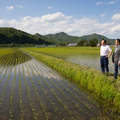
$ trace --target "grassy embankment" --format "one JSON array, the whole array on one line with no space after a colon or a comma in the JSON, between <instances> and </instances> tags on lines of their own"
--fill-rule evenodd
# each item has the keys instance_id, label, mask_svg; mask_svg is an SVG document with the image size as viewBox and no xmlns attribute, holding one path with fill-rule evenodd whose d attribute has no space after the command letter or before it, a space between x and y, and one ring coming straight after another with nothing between
<instances>
[{"instance_id":1,"label":"grassy embankment","mask_svg":"<svg viewBox=\"0 0 120 120\"><path fill-rule=\"evenodd\" d=\"M101 71L95 70L96 69L91 69L87 67L85 67L78 65L75 64L64 60L62 59L58 59L61 57L61 58L65 58L66 55L69 55L78 54L78 49L79 51L80 52L89 54L91 53L95 54L99 54L99 48L90 48L91 47L87 48L28 48L29 52L28 50L27 52L34 56L39 60L44 62L46 64L50 66L58 71L63 75L67 77L68 79L73 81L90 90L97 94L99 96L101 96L108 101L112 101L115 105L119 107L120 103L120 99L119 84L119 80L118 80L114 82L113 79L108 76L101 74ZM58 58L54 58L56 57L60 57ZM56 56L55 57L51 57L54 56ZM71 49L71 52L70 50ZM68 52L69 51L69 54ZM46 54L48 55L45 55ZM51 56L48 56L49 55Z\"/></svg>"}]
</instances>

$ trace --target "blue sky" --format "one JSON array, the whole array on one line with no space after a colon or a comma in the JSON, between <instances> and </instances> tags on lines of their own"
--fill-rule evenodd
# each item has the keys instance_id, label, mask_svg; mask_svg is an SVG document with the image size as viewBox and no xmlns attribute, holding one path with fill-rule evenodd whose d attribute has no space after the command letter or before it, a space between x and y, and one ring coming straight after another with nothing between
<instances>
[{"instance_id":1,"label":"blue sky","mask_svg":"<svg viewBox=\"0 0 120 120\"><path fill-rule=\"evenodd\" d=\"M43 35L51 33L57 33L63 31L70 35L79 36L86 35L94 33L101 34L106 36L109 38L120 38L120 0L30 0L0 0L0 27L15 27L13 28L19 29L32 34L38 33Z\"/></svg>"}]
</instances>

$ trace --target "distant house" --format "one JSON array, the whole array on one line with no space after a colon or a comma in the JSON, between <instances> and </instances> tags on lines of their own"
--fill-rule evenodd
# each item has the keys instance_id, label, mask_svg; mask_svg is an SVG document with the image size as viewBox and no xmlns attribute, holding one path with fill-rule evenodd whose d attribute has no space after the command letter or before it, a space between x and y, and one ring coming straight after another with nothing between
<instances>
[{"instance_id":1,"label":"distant house","mask_svg":"<svg viewBox=\"0 0 120 120\"><path fill-rule=\"evenodd\" d=\"M34 47L46 47L46 45L37 45Z\"/></svg>"},{"instance_id":2,"label":"distant house","mask_svg":"<svg viewBox=\"0 0 120 120\"><path fill-rule=\"evenodd\" d=\"M51 46L47 46L50 47L56 47L56 45L49 45Z\"/></svg>"},{"instance_id":3,"label":"distant house","mask_svg":"<svg viewBox=\"0 0 120 120\"><path fill-rule=\"evenodd\" d=\"M76 46L78 44L76 43L71 43L66 46Z\"/></svg>"}]
</instances>

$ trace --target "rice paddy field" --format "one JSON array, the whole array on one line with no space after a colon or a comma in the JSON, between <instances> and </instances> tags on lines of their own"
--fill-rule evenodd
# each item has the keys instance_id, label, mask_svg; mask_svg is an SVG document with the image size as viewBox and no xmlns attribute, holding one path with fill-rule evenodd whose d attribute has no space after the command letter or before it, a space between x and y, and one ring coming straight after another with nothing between
<instances>
[{"instance_id":1,"label":"rice paddy field","mask_svg":"<svg viewBox=\"0 0 120 120\"><path fill-rule=\"evenodd\" d=\"M111 106L107 107L107 108L100 103L99 100L94 99L94 97L81 87L76 86L76 85L69 81L60 74L51 68L45 65L45 64L34 57L26 52L28 49L11 48L0 48L0 104L0 119L3 120L115 120L120 119L119 112L113 109L108 109L112 107ZM49 54L61 57L63 58L68 54L67 52L63 52L63 57L61 53L60 55L60 50L59 50L58 49L59 53L49 53ZM29 48L29 50L35 51L38 57L39 52L42 52L41 49L31 48ZM98 54L98 52L94 51L93 50L93 54ZM44 52L46 51L42 48ZM49 49L48 52L50 52ZM48 54L47 51L46 54Z\"/></svg>"},{"instance_id":2,"label":"rice paddy field","mask_svg":"<svg viewBox=\"0 0 120 120\"><path fill-rule=\"evenodd\" d=\"M29 50L38 52L44 54L59 58L64 59L68 58L66 57L71 57L72 56L81 54L84 55L85 54L86 55L90 55L88 54L93 55L95 55L93 56L99 55L100 49L99 47L53 47L49 48L51 47L48 47L44 48L26 48Z\"/></svg>"},{"instance_id":3,"label":"rice paddy field","mask_svg":"<svg viewBox=\"0 0 120 120\"><path fill-rule=\"evenodd\" d=\"M69 61L73 63L88 67L99 70L101 69L100 66L100 47L56 47L52 48L28 48L29 50L36 51L43 54L51 56L58 58L63 59L67 61ZM114 64L112 63L112 59L110 56L109 61L109 69L110 73L114 73ZM113 52L115 48L116 47L112 47Z\"/></svg>"}]
</instances>

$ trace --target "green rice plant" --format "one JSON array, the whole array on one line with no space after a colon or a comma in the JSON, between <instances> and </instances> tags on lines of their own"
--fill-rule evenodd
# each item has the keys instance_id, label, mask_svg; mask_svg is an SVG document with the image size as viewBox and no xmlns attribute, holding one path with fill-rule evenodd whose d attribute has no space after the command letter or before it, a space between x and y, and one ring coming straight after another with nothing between
<instances>
[{"instance_id":1,"label":"green rice plant","mask_svg":"<svg viewBox=\"0 0 120 120\"><path fill-rule=\"evenodd\" d=\"M16 67L17 63L16 59L13 58L13 60L12 64L15 65L14 73L14 77L12 83L11 93L10 100L10 106L9 115L9 119L12 120L13 118L13 104L14 90L15 85L16 73ZM14 57L14 56L13 55L13 57Z\"/></svg>"},{"instance_id":2,"label":"green rice plant","mask_svg":"<svg viewBox=\"0 0 120 120\"><path fill-rule=\"evenodd\" d=\"M10 71L8 75L7 79L5 83L5 85L1 94L1 101L2 99L1 104L2 106L2 102L4 99L5 92L8 84L8 80L9 81L12 69L12 66L9 68L8 66L4 74L3 73L2 81L5 75L8 70L8 67L10 70ZM11 64L10 61L9 64Z\"/></svg>"},{"instance_id":3,"label":"green rice plant","mask_svg":"<svg viewBox=\"0 0 120 120\"><path fill-rule=\"evenodd\" d=\"M38 83L38 82L41 88L41 87L47 99L51 103L51 105L53 105L54 108L55 110L55 112L58 108L55 107L55 104L49 99L49 97L48 97L47 93L41 83L38 79L34 74L33 68L31 68L30 64L33 64L28 62L28 64L31 70L33 75L33 74ZM38 74L38 72L34 66L31 67L34 67L35 70L37 71ZM36 94L38 94L36 93ZM37 96L38 96L38 95Z\"/></svg>"},{"instance_id":4,"label":"green rice plant","mask_svg":"<svg viewBox=\"0 0 120 120\"><path fill-rule=\"evenodd\" d=\"M10 71L7 77L7 79L5 83L5 85L2 92L1 96L3 97L1 97L3 101L4 100L5 94L6 91L7 93L6 89L8 84L9 78L10 80L11 73L13 66L10 67L10 69L8 66L7 69L9 68L9 71ZM12 117L12 109L10 109L9 112L11 115ZM11 61L7 63L9 64L9 65L13 62ZM5 73L6 73L6 72L5 71ZM3 76L4 76L4 75L3 74Z\"/></svg>"},{"instance_id":5,"label":"green rice plant","mask_svg":"<svg viewBox=\"0 0 120 120\"><path fill-rule=\"evenodd\" d=\"M68 88L72 88L71 84L68 82L67 83L65 81L67 80L63 80L60 76L60 79L62 82L61 84L61 82L57 84L60 84L64 89L65 90L68 92L69 95L69 90L62 84L63 83L65 83L70 87ZM90 103L94 104L95 104L96 108L97 107L95 103L94 103L94 99L91 99L90 97L86 98L88 99ZM80 103L85 105L86 106L86 103L82 102L79 98L79 97L76 97L76 100L77 98L79 102L80 100ZM74 91L76 91L79 96L79 93L78 89L75 89L74 87ZM80 94L80 96L82 95L82 98L87 99L85 98L87 97L82 94ZM52 75L53 73L56 77L58 75L54 73L56 72L54 71L52 71ZM49 70L45 72L48 73L48 71L51 72L51 70L47 67L46 69ZM73 93L71 92L72 97L75 98ZM89 106L86 108L90 109L90 106ZM40 63L44 66L45 68L44 64ZM89 77L87 77L88 79L89 81ZM82 110L78 108L80 111ZM92 72L91 74L93 74ZM58 82L57 80L56 82ZM37 68L37 65L36 66ZM93 78L94 78L94 77L93 76ZM73 103L74 103L74 102L73 101ZM92 111L93 111L93 110L92 109Z\"/></svg>"},{"instance_id":6,"label":"green rice plant","mask_svg":"<svg viewBox=\"0 0 120 120\"><path fill-rule=\"evenodd\" d=\"M24 69L23 63L22 62L23 73L23 77L27 91L27 94L28 100L31 101L30 91L30 89L27 84L27 82L25 78ZM33 110L32 103L30 102L30 107L32 111L33 112ZM33 114L33 113L32 113L32 114Z\"/></svg>"},{"instance_id":7,"label":"green rice plant","mask_svg":"<svg viewBox=\"0 0 120 120\"><path fill-rule=\"evenodd\" d=\"M27 48L27 49L32 51L37 52L48 55L59 58L65 59L66 57L76 55L81 54L85 55L83 54L89 55L90 54L99 55L99 49L101 48L95 47L97 48L93 47L55 47L53 48Z\"/></svg>"},{"instance_id":8,"label":"green rice plant","mask_svg":"<svg viewBox=\"0 0 120 120\"><path fill-rule=\"evenodd\" d=\"M0 84L2 81L9 67L11 61L11 56L7 57L7 59L6 60L3 60L2 66L3 65L3 67L2 70L0 71L0 75L3 71L6 68L6 70L3 76L2 76L2 79L0 80ZM8 67L7 67L7 64L8 64ZM6 67L7 67L7 68Z\"/></svg>"},{"instance_id":9,"label":"green rice plant","mask_svg":"<svg viewBox=\"0 0 120 120\"><path fill-rule=\"evenodd\" d=\"M54 85L54 81L51 81L49 78L49 82L50 80L52 84L60 91L65 98L65 99L70 100L65 96L64 91L63 91L60 89L61 87L60 88L55 85ZM87 104L84 104L89 110L90 108ZM67 91L65 87L60 83L63 88ZM80 110L78 106L77 108L79 112L80 111L81 113L81 108ZM76 99L72 93L71 95L72 97ZM65 109L68 109L66 105L64 105ZM79 100L81 104L83 104L81 100ZM62 103L62 102L61 98L59 101ZM85 111L82 110L82 112L86 113L85 112ZM47 70L46 73L49 73ZM78 96L77 99L79 99ZM72 103L76 104L73 102L72 102ZM37 65L36 66L37 68ZM41 72L42 72L42 71L41 70ZM58 81L54 80L57 81L55 83ZM53 90L53 92L54 92L54 91ZM69 93L68 92L68 94L69 94Z\"/></svg>"},{"instance_id":10,"label":"green rice plant","mask_svg":"<svg viewBox=\"0 0 120 120\"><path fill-rule=\"evenodd\" d=\"M20 106L20 119L23 120L24 118L24 109L22 97L21 88L21 76L20 67L20 63L22 63L22 57L20 53L19 51L18 56L19 56L16 61L16 64L17 62L19 69L18 67L19 71L19 94L20 100L19 98L20 104L19 102ZM19 57L21 56L21 58Z\"/></svg>"},{"instance_id":11,"label":"green rice plant","mask_svg":"<svg viewBox=\"0 0 120 120\"><path fill-rule=\"evenodd\" d=\"M94 93L98 94L98 96L102 96L104 98L109 101L114 101L114 99L116 95L117 91L115 87L114 89L114 85L111 85L111 80L110 78L105 76L106 75L102 75L100 71L95 70L85 67L80 66L72 63L71 62L67 62L61 59L55 58L45 55L35 52L29 51L25 51L27 52L34 56L39 60L44 62L45 64L49 65L61 73L69 79L75 81L81 85L85 87L91 89L89 90L93 90ZM77 77L77 82L76 80Z\"/></svg>"},{"instance_id":12,"label":"green rice plant","mask_svg":"<svg viewBox=\"0 0 120 120\"><path fill-rule=\"evenodd\" d=\"M59 97L55 91L55 90L52 89L54 88L50 88L47 82L45 82L47 81L43 79L37 70L36 68L36 70L37 72L40 77L48 87L49 88L51 92L62 106L63 106L70 116L74 118L72 115L72 111L68 109L68 107L64 104L63 103L62 99L60 98ZM65 94L63 92L60 93ZM60 88L59 90L61 91ZM58 88L57 87L57 89L58 89ZM67 99L67 98L66 97L66 99Z\"/></svg>"},{"instance_id":13,"label":"green rice plant","mask_svg":"<svg viewBox=\"0 0 120 120\"><path fill-rule=\"evenodd\" d=\"M38 83L38 82L42 89L47 99L50 101L51 105L53 105L54 108L55 109L55 113L58 108L55 107L55 104L48 98L47 93L41 83L39 82L39 80L36 78L36 76L34 75L33 69L31 67L28 61L28 64L29 64L30 68L36 80L37 80ZM45 83L47 86L49 86L46 81L44 80ZM51 90L54 95L54 91L53 90ZM38 74L38 71L36 70ZM36 69L36 68L35 68ZM49 118L49 117L48 117Z\"/></svg>"},{"instance_id":14,"label":"green rice plant","mask_svg":"<svg viewBox=\"0 0 120 120\"><path fill-rule=\"evenodd\" d=\"M42 102L38 97L38 95L34 84L32 78L31 80L30 75L28 69L26 65L26 63L24 64L27 70L28 77L31 83L37 98L38 102L39 102L42 109L45 115L46 120L48 120L48 113L46 113L46 108L44 104ZM33 119L37 120L35 119L37 119L37 113L36 115L35 110L32 102L31 99L29 87L27 85L27 81L25 79L24 77L24 79L25 81L28 94L28 98L30 102L30 106L33 113ZM24 69L24 68L23 67L23 69Z\"/></svg>"},{"instance_id":15,"label":"green rice plant","mask_svg":"<svg viewBox=\"0 0 120 120\"><path fill-rule=\"evenodd\" d=\"M88 109L92 112L97 112L93 110L92 110L90 106L84 102L80 101L80 103L83 103L87 109ZM96 78L95 77L93 73L91 71L92 76L93 75L92 79ZM91 102L95 103L94 102L92 99L88 98L90 102ZM81 109L80 110L78 106L79 111L81 111L85 113L85 111ZM77 97L75 98L78 99L79 102L79 98ZM39 64L36 64L36 68L37 66ZM105 80L109 82L111 81L107 80ZM88 79L89 81L89 77L87 77ZM74 97L74 93L72 96ZM45 72L48 73L48 71ZM77 108L76 105L75 107ZM86 114L87 114L87 113L86 112Z\"/></svg>"}]
</instances>

